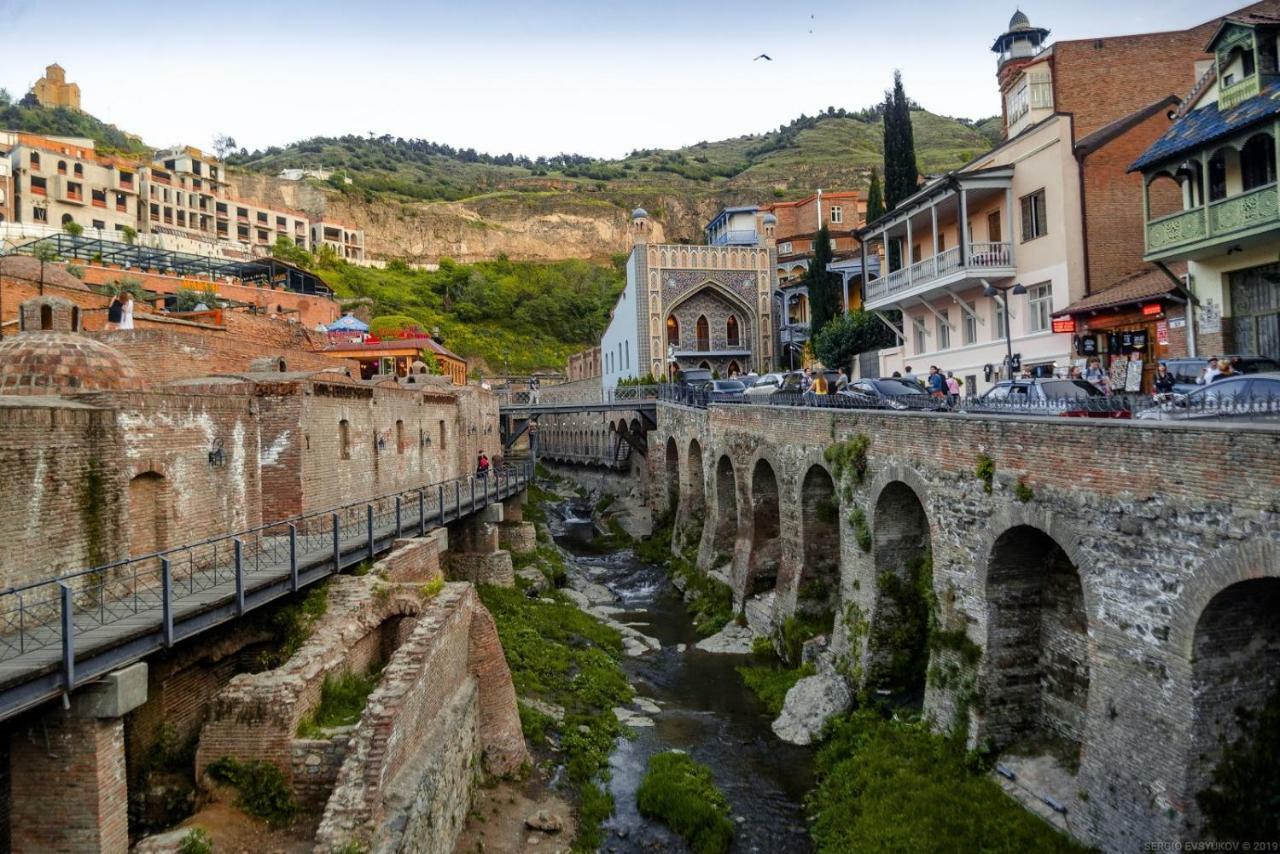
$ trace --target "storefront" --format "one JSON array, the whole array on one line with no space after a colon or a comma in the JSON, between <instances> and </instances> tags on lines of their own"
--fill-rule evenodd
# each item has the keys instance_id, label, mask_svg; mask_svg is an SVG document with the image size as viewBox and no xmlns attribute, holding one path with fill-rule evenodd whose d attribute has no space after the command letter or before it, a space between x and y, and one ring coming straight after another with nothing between
<instances>
[{"instance_id":1,"label":"storefront","mask_svg":"<svg viewBox=\"0 0 1280 854\"><path fill-rule=\"evenodd\" d=\"M1150 393L1153 389L1152 379L1160 360L1190 356L1186 306L1190 296L1161 270L1148 270L1122 280L1111 288L1085 298L1055 314L1053 318L1053 331L1073 335L1071 366L1084 369L1090 359L1097 358L1110 376L1112 390L1130 393Z\"/></svg>"}]
</instances>

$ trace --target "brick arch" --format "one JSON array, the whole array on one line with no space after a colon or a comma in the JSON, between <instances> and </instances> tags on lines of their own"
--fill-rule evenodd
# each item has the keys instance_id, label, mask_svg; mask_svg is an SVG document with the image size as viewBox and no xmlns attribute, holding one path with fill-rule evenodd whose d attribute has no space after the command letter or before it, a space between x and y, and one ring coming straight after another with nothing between
<instances>
[{"instance_id":1,"label":"brick arch","mask_svg":"<svg viewBox=\"0 0 1280 854\"><path fill-rule=\"evenodd\" d=\"M979 557L975 575L976 581L975 590L983 591L987 588L991 554L996 544L1005 533L1017 527L1028 527L1037 529L1054 541L1065 553L1080 575L1086 615L1095 617L1101 613L1101 603L1089 580L1080 569L1093 563L1084 553L1078 534L1073 525L1062 520L1053 512L1033 505L1019 504L1000 504L993 508L986 527L979 539L975 552ZM931 529L931 536L937 533Z\"/></svg>"},{"instance_id":2,"label":"brick arch","mask_svg":"<svg viewBox=\"0 0 1280 854\"><path fill-rule=\"evenodd\" d=\"M723 449L716 449L708 456L715 461L713 472L713 491L715 495L715 523L712 534L711 547L713 564L718 553L732 557L735 551L739 525L739 496L742 479L730 453Z\"/></svg>"},{"instance_id":3,"label":"brick arch","mask_svg":"<svg viewBox=\"0 0 1280 854\"><path fill-rule=\"evenodd\" d=\"M1215 597L1237 583L1264 578L1280 578L1280 544L1266 540L1254 540L1225 546L1204 559L1187 577L1187 583L1176 601L1170 623L1169 642L1175 663L1188 666L1192 658L1196 628L1204 611Z\"/></svg>"},{"instance_id":4,"label":"brick arch","mask_svg":"<svg viewBox=\"0 0 1280 854\"><path fill-rule=\"evenodd\" d=\"M681 495L680 484L680 459L678 443L673 435L669 435L663 444L664 450L664 468L662 513L670 513L674 517L679 511Z\"/></svg>"},{"instance_id":5,"label":"brick arch","mask_svg":"<svg viewBox=\"0 0 1280 854\"><path fill-rule=\"evenodd\" d=\"M782 521L783 497L788 494L783 470L769 454L757 453L750 464L745 494L748 502L750 524L747 528L749 535L746 564L742 574L744 594L746 598L775 590L782 573L783 525Z\"/></svg>"},{"instance_id":6,"label":"brick arch","mask_svg":"<svg viewBox=\"0 0 1280 854\"><path fill-rule=\"evenodd\" d=\"M706 475L705 462L701 440L697 437L691 437L687 443L683 469L684 475L682 489L682 502L690 513L701 513L705 515L705 485Z\"/></svg>"}]
</instances>

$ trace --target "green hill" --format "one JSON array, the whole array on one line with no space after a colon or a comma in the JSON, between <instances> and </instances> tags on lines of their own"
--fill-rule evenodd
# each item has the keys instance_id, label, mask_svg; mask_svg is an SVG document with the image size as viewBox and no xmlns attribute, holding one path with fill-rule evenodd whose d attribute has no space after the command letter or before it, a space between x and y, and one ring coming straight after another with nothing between
<instances>
[{"instance_id":1,"label":"green hill","mask_svg":"<svg viewBox=\"0 0 1280 854\"><path fill-rule=\"evenodd\" d=\"M151 151L140 139L98 119L87 113L62 107L50 108L40 106L29 96L15 103L7 91L0 89L0 129L58 136L83 137L93 139L97 149L105 153L120 153L134 155L145 155Z\"/></svg>"}]
</instances>

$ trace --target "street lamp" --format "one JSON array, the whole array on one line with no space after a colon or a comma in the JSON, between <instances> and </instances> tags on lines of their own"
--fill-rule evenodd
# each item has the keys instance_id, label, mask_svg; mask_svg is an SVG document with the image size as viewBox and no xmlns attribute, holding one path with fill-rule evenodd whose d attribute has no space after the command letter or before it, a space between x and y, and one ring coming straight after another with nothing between
<instances>
[{"instance_id":1,"label":"street lamp","mask_svg":"<svg viewBox=\"0 0 1280 854\"><path fill-rule=\"evenodd\" d=\"M1012 379L1012 365L1013 361L1012 354L1011 317L1008 307L1007 299L1009 294L1018 295L1027 294L1027 289L1022 284L1016 283L1011 286L998 288L983 280L985 285L984 296L998 300L1003 309L1007 351L1005 366L1006 378Z\"/></svg>"}]
</instances>

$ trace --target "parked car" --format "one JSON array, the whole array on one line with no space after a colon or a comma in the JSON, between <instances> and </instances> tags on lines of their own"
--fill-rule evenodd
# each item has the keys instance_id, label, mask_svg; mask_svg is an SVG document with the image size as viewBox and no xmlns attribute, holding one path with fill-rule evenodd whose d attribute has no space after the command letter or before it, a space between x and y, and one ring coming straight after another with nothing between
<instances>
[{"instance_id":1,"label":"parked car","mask_svg":"<svg viewBox=\"0 0 1280 854\"><path fill-rule=\"evenodd\" d=\"M803 389L803 374L799 372L777 372L763 375L745 392L746 396L759 402L759 398L771 397L776 394L800 394Z\"/></svg>"},{"instance_id":2,"label":"parked car","mask_svg":"<svg viewBox=\"0 0 1280 854\"><path fill-rule=\"evenodd\" d=\"M1122 397L1109 397L1098 387L1084 380L1049 378L1002 380L978 398L968 400L957 408L966 413L978 413L1110 418L1131 418L1132 410Z\"/></svg>"},{"instance_id":3,"label":"parked car","mask_svg":"<svg viewBox=\"0 0 1280 854\"><path fill-rule=\"evenodd\" d=\"M1168 370L1175 378L1174 393L1189 394L1203 387L1196 382L1207 363L1207 358L1177 358L1165 360ZM1269 358L1253 355L1225 355L1218 358L1231 361L1235 372L1243 374L1254 374L1280 371L1280 364Z\"/></svg>"},{"instance_id":4,"label":"parked car","mask_svg":"<svg viewBox=\"0 0 1280 854\"><path fill-rule=\"evenodd\" d=\"M1142 420L1188 420L1207 419L1233 421L1252 421L1267 417L1280 419L1280 370L1264 373L1246 374L1224 378L1196 388L1189 394L1162 402L1157 407L1140 412L1137 417Z\"/></svg>"},{"instance_id":5,"label":"parked car","mask_svg":"<svg viewBox=\"0 0 1280 854\"><path fill-rule=\"evenodd\" d=\"M864 378L850 381L837 395L847 401L846 405L863 406L870 408L887 408L897 410L913 410L934 411L946 409L945 401L933 397L918 383L900 378Z\"/></svg>"},{"instance_id":6,"label":"parked car","mask_svg":"<svg viewBox=\"0 0 1280 854\"><path fill-rule=\"evenodd\" d=\"M699 389L710 395L712 399L741 398L747 390L746 385L739 380L712 380L703 384Z\"/></svg>"},{"instance_id":7,"label":"parked car","mask_svg":"<svg viewBox=\"0 0 1280 854\"><path fill-rule=\"evenodd\" d=\"M681 372L680 378L680 382L684 385L690 388L700 389L706 383L712 380L712 370L699 368L697 369L688 369Z\"/></svg>"}]
</instances>

